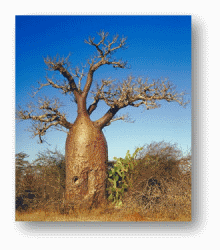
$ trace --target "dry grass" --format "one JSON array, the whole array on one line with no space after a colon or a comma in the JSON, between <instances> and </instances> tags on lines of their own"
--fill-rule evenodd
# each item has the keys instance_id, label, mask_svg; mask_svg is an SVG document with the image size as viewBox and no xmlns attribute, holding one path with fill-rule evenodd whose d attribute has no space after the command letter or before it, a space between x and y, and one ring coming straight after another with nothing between
<instances>
[{"instance_id":1,"label":"dry grass","mask_svg":"<svg viewBox=\"0 0 220 250\"><path fill-rule=\"evenodd\" d=\"M26 211L16 211L15 218L16 221L104 221L126 221L124 222L135 221L191 221L191 172L189 166L191 166L191 156L182 157L181 152L176 146L163 142L159 143L151 143L141 154L134 172L130 173L132 182L124 194L122 202L124 203L120 208L116 208L111 202L104 207L90 210L75 210L65 214L59 212L64 208L63 205L64 184L61 185L61 182L51 183L46 179L35 179L33 190L37 190L35 199L30 199L25 192L33 183L28 178L25 183L21 182L17 187L21 194L21 205L18 209L23 209L30 208ZM51 171L42 176L50 176L49 180L56 180L57 172L57 167L55 166ZM63 175L62 183L65 183L65 176ZM50 188L56 186L56 190ZM48 165L46 161L45 166Z\"/></svg>"},{"instance_id":2,"label":"dry grass","mask_svg":"<svg viewBox=\"0 0 220 250\"><path fill-rule=\"evenodd\" d=\"M55 210L55 206L49 207L48 205L47 209L40 209L25 211L16 211L15 218L16 221L89 221L115 222L144 221L170 221L168 222L177 221L191 221L191 188L183 180L178 182L174 181L166 187L164 193L163 190L159 192L158 187L154 187L154 189L143 189L139 191L137 190L133 193L128 193L127 197L124 197L123 204L121 207L116 207L111 203L104 207L88 210L72 210L67 214L62 214ZM147 200L143 199L147 195L148 199Z\"/></svg>"},{"instance_id":3,"label":"dry grass","mask_svg":"<svg viewBox=\"0 0 220 250\"><path fill-rule=\"evenodd\" d=\"M21 212L16 212L16 221L49 221L53 222L60 221L86 221L90 222L94 221L111 222L115 222L148 221L171 221L169 222L176 221L191 221L191 216L187 216L186 214L178 214L178 216L171 214L167 211L162 212L158 213L154 213L150 212L144 216L137 212L129 212L125 213L117 212L110 214L107 213L105 214L94 211L93 212L85 212L77 214L75 213L67 215L63 215L57 212L47 213L41 210L37 211L27 213Z\"/></svg>"},{"instance_id":4,"label":"dry grass","mask_svg":"<svg viewBox=\"0 0 220 250\"><path fill-rule=\"evenodd\" d=\"M53 212L41 210L30 211L22 212L16 211L15 218L16 221L86 221L90 222L93 221L112 222L116 222L143 221L191 221L191 204L186 204L183 206L177 205L168 207L164 204L160 206L155 206L149 209L144 209L141 207L133 207L128 204L119 208L115 208L110 205L108 207L96 209L75 211L70 211L69 214L61 214L58 212Z\"/></svg>"},{"instance_id":5,"label":"dry grass","mask_svg":"<svg viewBox=\"0 0 220 250\"><path fill-rule=\"evenodd\" d=\"M124 197L122 207L116 207L111 203L110 203L104 207L88 210L72 210L67 214L63 214L59 213L55 205L53 204L45 209L39 209L24 211L16 211L15 218L16 221L86 221L90 222L92 221L115 222L144 221L170 221L168 222L177 221L191 221L191 187L184 179L177 181L172 181L172 183L164 183L159 190L157 186L153 187L146 186L140 190L136 189L132 192L128 192L126 197Z\"/></svg>"}]
</instances>

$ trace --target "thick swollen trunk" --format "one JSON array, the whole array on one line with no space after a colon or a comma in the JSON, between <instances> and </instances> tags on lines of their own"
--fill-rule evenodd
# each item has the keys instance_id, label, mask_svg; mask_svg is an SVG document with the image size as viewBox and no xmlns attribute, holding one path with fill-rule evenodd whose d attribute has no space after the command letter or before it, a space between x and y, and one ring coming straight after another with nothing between
<instances>
[{"instance_id":1,"label":"thick swollen trunk","mask_svg":"<svg viewBox=\"0 0 220 250\"><path fill-rule=\"evenodd\" d=\"M108 159L107 148L107 143L101 129L97 128L90 119L88 114L85 112L79 114L75 122L69 132L67 137L66 144L66 202L75 208L85 207L89 208L94 206L98 206L106 202L105 192L106 186L107 163Z\"/></svg>"}]
</instances>

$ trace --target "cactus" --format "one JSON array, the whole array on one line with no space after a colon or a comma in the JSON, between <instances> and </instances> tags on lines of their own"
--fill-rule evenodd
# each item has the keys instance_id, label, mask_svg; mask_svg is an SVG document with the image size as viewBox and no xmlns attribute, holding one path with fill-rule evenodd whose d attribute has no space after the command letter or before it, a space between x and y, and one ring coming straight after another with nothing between
<instances>
[{"instance_id":1,"label":"cactus","mask_svg":"<svg viewBox=\"0 0 220 250\"><path fill-rule=\"evenodd\" d=\"M106 189L108 190L109 194L108 200L112 201L117 206L121 206L122 204L122 200L124 196L125 191L132 187L132 173L134 170L136 163L135 158L136 160L137 153L143 149L144 148L137 148L133 154L131 155L129 150L128 150L124 159L120 158L114 157L115 163L113 168L111 168L108 172L108 180L110 183L110 187Z\"/></svg>"}]
</instances>

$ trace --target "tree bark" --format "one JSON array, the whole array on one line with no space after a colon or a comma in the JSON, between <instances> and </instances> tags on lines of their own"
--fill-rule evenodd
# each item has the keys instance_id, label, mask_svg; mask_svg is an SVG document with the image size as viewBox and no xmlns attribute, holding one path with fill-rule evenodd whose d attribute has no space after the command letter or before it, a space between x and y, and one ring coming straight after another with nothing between
<instances>
[{"instance_id":1,"label":"tree bark","mask_svg":"<svg viewBox=\"0 0 220 250\"><path fill-rule=\"evenodd\" d=\"M107 145L105 137L100 128L96 127L95 125L91 120L85 108L84 102L80 100L81 103L78 102L78 116L75 122L69 131L66 142L66 152L65 156L66 164L66 203L72 207L77 208L87 207L86 208L96 207L106 202L105 190L106 188L107 163L108 159Z\"/></svg>"}]
</instances>

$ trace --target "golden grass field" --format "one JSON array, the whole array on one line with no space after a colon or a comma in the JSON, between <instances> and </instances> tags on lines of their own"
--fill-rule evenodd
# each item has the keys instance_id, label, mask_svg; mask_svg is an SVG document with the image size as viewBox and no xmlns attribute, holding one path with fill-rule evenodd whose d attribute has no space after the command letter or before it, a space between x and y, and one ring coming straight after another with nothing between
<instances>
[{"instance_id":1,"label":"golden grass field","mask_svg":"<svg viewBox=\"0 0 220 250\"><path fill-rule=\"evenodd\" d=\"M84 221L93 222L97 221L102 222L125 222L134 221L141 222L148 221L148 222L165 221L171 222L178 221L184 221L188 222L191 221L191 206L192 205L188 204L184 206L169 207L161 209L161 211L152 209L143 212L140 208L131 209L121 208L116 208L110 207L95 209L88 210L70 211L69 214L62 214L56 211L51 211L39 210L22 212L16 211L15 216L15 221L49 221L53 222L60 221Z\"/></svg>"},{"instance_id":2,"label":"golden grass field","mask_svg":"<svg viewBox=\"0 0 220 250\"><path fill-rule=\"evenodd\" d=\"M143 216L137 212L127 213L100 214L95 212L95 213L84 213L65 215L60 214L57 212L46 213L45 211L38 210L40 211L35 211L28 213L20 212L16 212L16 221L49 221L53 222L60 221L86 221L90 222L94 221L105 222L124 222L135 221L139 222L142 221L142 222L146 221L150 222L163 221L170 221L168 222L177 221L191 221L191 216L186 214L181 214L177 216L165 212L157 213L149 213L148 215L144 216Z\"/></svg>"}]
</instances>

